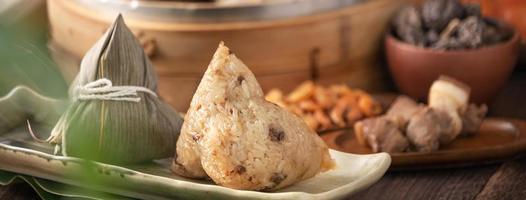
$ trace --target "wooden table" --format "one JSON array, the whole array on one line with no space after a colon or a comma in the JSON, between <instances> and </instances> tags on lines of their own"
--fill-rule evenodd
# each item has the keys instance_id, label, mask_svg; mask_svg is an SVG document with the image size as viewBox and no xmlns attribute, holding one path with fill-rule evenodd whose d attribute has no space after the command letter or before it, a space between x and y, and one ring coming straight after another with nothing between
<instances>
[{"instance_id":1,"label":"wooden table","mask_svg":"<svg viewBox=\"0 0 526 200\"><path fill-rule=\"evenodd\" d=\"M349 198L363 200L370 199L374 200L391 199L503 199L526 199L526 156L502 163L497 163L464 168L436 170L413 171L399 172L389 172L378 182L366 190L359 193ZM526 70L519 71L517 70L506 87L491 106L491 116L511 117L526 119ZM29 185L22 183L18 183L7 186L0 186L0 200L33 199L39 198Z\"/></svg>"}]
</instances>

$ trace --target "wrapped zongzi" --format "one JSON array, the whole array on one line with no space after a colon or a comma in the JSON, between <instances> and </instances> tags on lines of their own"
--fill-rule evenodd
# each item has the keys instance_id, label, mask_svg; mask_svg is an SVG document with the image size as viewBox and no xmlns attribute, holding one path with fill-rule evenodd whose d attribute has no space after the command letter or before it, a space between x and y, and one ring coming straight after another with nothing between
<instances>
[{"instance_id":1,"label":"wrapped zongzi","mask_svg":"<svg viewBox=\"0 0 526 200\"><path fill-rule=\"evenodd\" d=\"M59 145L64 155L78 157L110 163L132 163L146 161L158 158L170 157L173 152L182 122L181 116L157 96L157 80L154 68L143 51L140 44L125 24L120 15L102 38L88 51L82 61L79 73L70 87L70 97L73 103L62 116L52 131L52 135L47 141Z\"/></svg>"}]
</instances>

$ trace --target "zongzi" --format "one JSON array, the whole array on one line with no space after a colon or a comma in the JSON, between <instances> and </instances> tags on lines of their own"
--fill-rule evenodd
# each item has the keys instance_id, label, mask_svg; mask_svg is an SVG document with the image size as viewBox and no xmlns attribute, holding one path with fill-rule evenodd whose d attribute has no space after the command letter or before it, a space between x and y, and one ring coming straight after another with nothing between
<instances>
[{"instance_id":1,"label":"zongzi","mask_svg":"<svg viewBox=\"0 0 526 200\"><path fill-rule=\"evenodd\" d=\"M252 72L225 46L221 43L214 56L197 89L185 118L180 137L177 143L176 155L172 168L175 173L186 177L199 178L209 177L217 184L228 187L238 189L270 191L282 188L313 176L331 167L333 163L328 152L328 148L318 135L299 117L272 103L265 100L262 90Z\"/></svg>"},{"instance_id":2,"label":"zongzi","mask_svg":"<svg viewBox=\"0 0 526 200\"><path fill-rule=\"evenodd\" d=\"M170 157L173 152L183 119L177 113L157 96L157 79L152 65L137 40L119 15L117 19L103 36L87 53L83 59L80 67L80 71L70 87L69 93L73 103L61 117L52 131L52 136L46 141L60 145L63 155L78 157L110 163L132 163L146 161L159 158Z\"/></svg>"}]
</instances>

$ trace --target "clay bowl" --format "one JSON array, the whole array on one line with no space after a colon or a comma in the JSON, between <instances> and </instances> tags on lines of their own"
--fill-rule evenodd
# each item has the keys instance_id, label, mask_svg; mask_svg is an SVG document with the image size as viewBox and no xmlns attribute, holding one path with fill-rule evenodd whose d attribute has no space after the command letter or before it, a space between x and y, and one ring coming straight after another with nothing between
<instances>
[{"instance_id":1,"label":"clay bowl","mask_svg":"<svg viewBox=\"0 0 526 200\"><path fill-rule=\"evenodd\" d=\"M423 100L427 99L428 91L433 81L437 79L440 75L447 75L453 77L466 83L471 87L471 101L478 103L489 103L492 99L506 83L516 64L519 51L520 38L517 31L513 29L513 36L507 41L497 44L476 49L444 51L427 48L418 47L404 42L396 38L390 33L386 34L386 40L385 44L387 60L391 74L399 90L404 93L416 99Z\"/></svg>"}]
</instances>

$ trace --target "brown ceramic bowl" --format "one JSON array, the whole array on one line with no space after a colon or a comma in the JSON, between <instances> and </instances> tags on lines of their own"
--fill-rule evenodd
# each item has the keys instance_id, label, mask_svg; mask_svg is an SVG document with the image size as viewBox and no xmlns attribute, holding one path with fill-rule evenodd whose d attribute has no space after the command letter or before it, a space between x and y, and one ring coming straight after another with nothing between
<instances>
[{"instance_id":1,"label":"brown ceramic bowl","mask_svg":"<svg viewBox=\"0 0 526 200\"><path fill-rule=\"evenodd\" d=\"M418 47L401 41L390 34L386 34L386 39L385 46L388 65L394 80L399 90L403 93L420 100L426 100L431 83L441 75L447 75L453 77L466 83L471 87L471 101L478 103L488 103L499 91L506 83L516 64L519 50L520 37L517 31L513 30L513 36L507 41L497 44L476 49L444 51L427 48Z\"/></svg>"}]
</instances>

